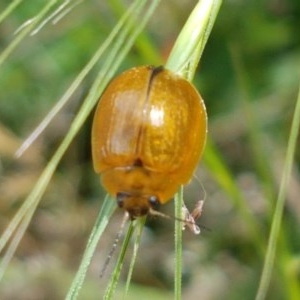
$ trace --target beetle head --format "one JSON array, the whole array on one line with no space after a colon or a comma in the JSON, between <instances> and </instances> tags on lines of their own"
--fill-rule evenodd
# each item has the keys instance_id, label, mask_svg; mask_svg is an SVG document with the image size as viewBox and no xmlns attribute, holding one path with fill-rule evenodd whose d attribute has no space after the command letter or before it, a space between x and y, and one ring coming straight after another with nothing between
<instances>
[{"instance_id":1,"label":"beetle head","mask_svg":"<svg viewBox=\"0 0 300 300\"><path fill-rule=\"evenodd\" d=\"M117 198L117 202L119 207L124 209L125 210L129 213L131 219L135 219L137 217L143 216L148 214L150 210L157 209L158 205L159 205L159 201L157 197L153 195L150 196L146 195L135 194L127 192L118 192L116 198Z\"/></svg>"}]
</instances>

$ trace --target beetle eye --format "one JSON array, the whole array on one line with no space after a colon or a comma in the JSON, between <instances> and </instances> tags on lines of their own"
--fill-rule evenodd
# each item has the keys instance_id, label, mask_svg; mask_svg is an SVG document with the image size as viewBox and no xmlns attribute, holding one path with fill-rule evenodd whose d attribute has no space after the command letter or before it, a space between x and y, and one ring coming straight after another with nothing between
<instances>
[{"instance_id":1,"label":"beetle eye","mask_svg":"<svg viewBox=\"0 0 300 300\"><path fill-rule=\"evenodd\" d=\"M159 199L155 196L151 195L153 196L150 196L148 200L151 207L151 208L156 209L159 207Z\"/></svg>"}]
</instances>

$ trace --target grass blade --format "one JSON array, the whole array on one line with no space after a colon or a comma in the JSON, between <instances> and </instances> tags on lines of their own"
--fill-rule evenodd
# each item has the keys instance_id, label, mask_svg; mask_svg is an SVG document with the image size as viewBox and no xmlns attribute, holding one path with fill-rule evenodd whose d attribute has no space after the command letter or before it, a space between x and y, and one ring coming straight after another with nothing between
<instances>
[{"instance_id":1,"label":"grass blade","mask_svg":"<svg viewBox=\"0 0 300 300\"><path fill-rule=\"evenodd\" d=\"M171 52L165 67L185 77L190 80L192 79L208 38L222 2L221 0L207 0L205 1L199 1L191 13L189 18L180 33Z\"/></svg>"},{"instance_id":2,"label":"grass blade","mask_svg":"<svg viewBox=\"0 0 300 300\"><path fill-rule=\"evenodd\" d=\"M132 275L134 266L136 259L138 251L142 236L143 229L146 221L146 217L145 217L138 219L138 232L137 232L134 244L133 254L131 260L128 273L127 278L124 295L124 300L126 297L127 293L128 293Z\"/></svg>"},{"instance_id":3,"label":"grass blade","mask_svg":"<svg viewBox=\"0 0 300 300\"><path fill-rule=\"evenodd\" d=\"M175 258L174 256L175 262L174 284L174 299L176 300L180 300L181 298L181 293L182 271L182 223L180 222L175 222L175 238L174 242L175 248ZM176 194L175 199L175 214L176 218L182 219L183 196L183 186L181 186L180 191Z\"/></svg>"},{"instance_id":4,"label":"grass blade","mask_svg":"<svg viewBox=\"0 0 300 300\"><path fill-rule=\"evenodd\" d=\"M108 300L113 299L113 297L119 278L122 268L125 257L126 252L133 233L135 228L136 221L131 221L130 220L128 229L122 245L118 259L112 275L109 283L105 292L103 299Z\"/></svg>"},{"instance_id":5,"label":"grass blade","mask_svg":"<svg viewBox=\"0 0 300 300\"><path fill-rule=\"evenodd\" d=\"M56 3L58 1L56 0L51 0L44 6L38 14L31 19L26 22L26 26L23 26L21 30L19 30L16 36L12 41L4 50L0 55L0 66L14 50L26 36L30 35L29 34L35 27L46 15Z\"/></svg>"},{"instance_id":6,"label":"grass blade","mask_svg":"<svg viewBox=\"0 0 300 300\"><path fill-rule=\"evenodd\" d=\"M110 218L116 207L116 203L115 199L109 196L106 196L100 212L98 216L87 243L85 252L84 252L82 260L75 277L65 298L69 300L77 298L79 291L83 284L88 267L89 266L98 242L108 223Z\"/></svg>"},{"instance_id":7,"label":"grass blade","mask_svg":"<svg viewBox=\"0 0 300 300\"><path fill-rule=\"evenodd\" d=\"M8 16L14 11L14 9L24 0L15 0L9 4L3 11L0 15L0 23Z\"/></svg>"},{"instance_id":8,"label":"grass blade","mask_svg":"<svg viewBox=\"0 0 300 300\"><path fill-rule=\"evenodd\" d=\"M270 233L266 255L263 268L260 282L258 290L256 296L255 300L261 300L266 299L266 297L272 274L275 258L276 251L281 224L287 188L289 181L292 169L297 142L297 138L299 133L300 121L300 84L299 86L299 92L294 113L290 134L287 149L286 157L279 191L275 209Z\"/></svg>"}]
</instances>

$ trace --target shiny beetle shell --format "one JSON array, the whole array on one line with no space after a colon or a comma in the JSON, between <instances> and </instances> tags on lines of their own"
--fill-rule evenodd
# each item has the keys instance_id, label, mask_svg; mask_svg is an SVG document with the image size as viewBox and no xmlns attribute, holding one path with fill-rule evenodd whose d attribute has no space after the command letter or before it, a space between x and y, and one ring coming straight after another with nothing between
<instances>
[{"instance_id":1,"label":"shiny beetle shell","mask_svg":"<svg viewBox=\"0 0 300 300\"><path fill-rule=\"evenodd\" d=\"M204 148L207 130L207 119L205 106L200 95L191 83L162 67L143 66L130 69L112 80L101 97L95 113L92 130L92 151L94 168L96 172L100 174L102 183L107 192L117 198L118 204L126 210L132 218L144 215L158 204L163 204L172 198L181 184L186 184L191 179Z\"/></svg>"}]
</instances>

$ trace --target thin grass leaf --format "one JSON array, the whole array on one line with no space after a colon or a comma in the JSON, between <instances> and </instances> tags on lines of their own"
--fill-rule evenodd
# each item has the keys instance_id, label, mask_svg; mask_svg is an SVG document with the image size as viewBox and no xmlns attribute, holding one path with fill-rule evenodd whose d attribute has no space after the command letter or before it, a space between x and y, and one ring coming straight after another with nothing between
<instances>
[{"instance_id":1,"label":"thin grass leaf","mask_svg":"<svg viewBox=\"0 0 300 300\"><path fill-rule=\"evenodd\" d=\"M20 43L23 39L31 33L39 23L46 15L57 2L59 0L52 0L48 2L47 2L43 8L32 18L25 23L26 25L21 28L21 30L18 30L17 34L11 42L4 50L0 55L0 67L8 57Z\"/></svg>"},{"instance_id":2,"label":"thin grass leaf","mask_svg":"<svg viewBox=\"0 0 300 300\"><path fill-rule=\"evenodd\" d=\"M175 258L174 256L175 262L174 283L174 299L176 300L180 300L182 292L181 293L182 272L182 223L180 222L175 222L175 233L174 237L175 237L174 243L175 251ZM180 186L180 191L176 194L175 199L175 218L182 219L183 196L183 186Z\"/></svg>"},{"instance_id":3,"label":"thin grass leaf","mask_svg":"<svg viewBox=\"0 0 300 300\"><path fill-rule=\"evenodd\" d=\"M131 221L130 220L128 229L122 245L118 259L112 275L109 283L108 284L106 291L105 291L103 299L108 300L113 299L114 294L117 286L124 261L127 250L129 244L136 225L136 221Z\"/></svg>"},{"instance_id":4,"label":"thin grass leaf","mask_svg":"<svg viewBox=\"0 0 300 300\"><path fill-rule=\"evenodd\" d=\"M66 297L67 300L76 299L84 281L86 274L95 250L97 246L99 240L106 227L107 226L112 215L116 207L116 202L114 198L109 196L106 196L101 209L91 233L87 243L85 251L82 258L81 263L78 269L75 277L69 289L68 293Z\"/></svg>"},{"instance_id":5,"label":"thin grass leaf","mask_svg":"<svg viewBox=\"0 0 300 300\"><path fill-rule=\"evenodd\" d=\"M158 66L163 64L164 62L161 54L157 51L157 46L156 48L154 44L149 37L150 36L142 31L139 36L139 37L135 42L135 48L137 49L138 53L140 53L144 61L149 62L154 65ZM117 16L121 16L123 12L127 9L125 4L118 0L119 1L112 1L110 2L110 6Z\"/></svg>"},{"instance_id":6,"label":"thin grass leaf","mask_svg":"<svg viewBox=\"0 0 300 300\"><path fill-rule=\"evenodd\" d=\"M28 218L30 222L30 220L49 182L52 176L61 157L56 153L51 160L39 178L35 186L29 195L26 199L21 207L11 221L5 230L0 239L0 253L6 245L8 241L17 229L19 225L22 221L24 217ZM8 252L7 257L12 257L13 255L12 249L13 251L17 248L14 246L9 246L8 249L12 252ZM1 265L0 273L4 273L5 271L6 264L3 265ZM21 232L25 232L26 228L23 226L21 226ZM15 243L14 239L12 243Z\"/></svg>"},{"instance_id":7,"label":"thin grass leaf","mask_svg":"<svg viewBox=\"0 0 300 300\"><path fill-rule=\"evenodd\" d=\"M297 138L299 134L300 120L300 83L299 85L299 93L297 98L296 105L293 117L292 123L287 149L286 157L279 191L275 209L273 218L271 228L266 255L263 268L259 286L256 296L256 300L265 300L272 275L273 266L274 266L276 250L280 231L281 224L287 189L292 169L297 142Z\"/></svg>"},{"instance_id":8,"label":"thin grass leaf","mask_svg":"<svg viewBox=\"0 0 300 300\"><path fill-rule=\"evenodd\" d=\"M22 1L25 1L23 0L15 0L13 1L4 9L0 15L0 23L3 22L4 19L9 16Z\"/></svg>"},{"instance_id":9,"label":"thin grass leaf","mask_svg":"<svg viewBox=\"0 0 300 300\"><path fill-rule=\"evenodd\" d=\"M143 229L146 221L146 217L143 217L138 219L137 230L136 237L134 243L134 247L128 272L125 289L124 296L123 300L124 299L125 299L127 294L128 294L129 289L133 271L137 255L138 251L142 236Z\"/></svg>"},{"instance_id":10,"label":"thin grass leaf","mask_svg":"<svg viewBox=\"0 0 300 300\"><path fill-rule=\"evenodd\" d=\"M53 18L52 23L52 24L56 24L69 13L78 5L85 0L78 0L76 1L75 1L68 6L70 7L64 7L66 8L62 9L60 13L56 13L58 14Z\"/></svg>"},{"instance_id":11,"label":"thin grass leaf","mask_svg":"<svg viewBox=\"0 0 300 300\"><path fill-rule=\"evenodd\" d=\"M47 17L42 20L30 34L32 36L38 33L46 24L52 20L53 24L57 23L63 16L67 15L72 9L83 1L85 0L80 0L73 2L69 0L65 0L56 10Z\"/></svg>"},{"instance_id":12,"label":"thin grass leaf","mask_svg":"<svg viewBox=\"0 0 300 300\"><path fill-rule=\"evenodd\" d=\"M203 0L198 2L198 3L193 10L188 20L181 31L170 54L166 64L166 68L170 69L186 78L190 80L193 78L195 70L201 57L208 38L222 2L221 0ZM189 71L189 75L185 74L188 69ZM188 65L192 63L192 67Z\"/></svg>"},{"instance_id":13,"label":"thin grass leaf","mask_svg":"<svg viewBox=\"0 0 300 300\"><path fill-rule=\"evenodd\" d=\"M13 237L11 242L10 242L9 246L1 260L0 267L0 283L10 262L20 242L20 241L24 235L25 231L26 231L31 220L33 214L35 210L29 210L21 221L17 231L15 235Z\"/></svg>"}]
</instances>

